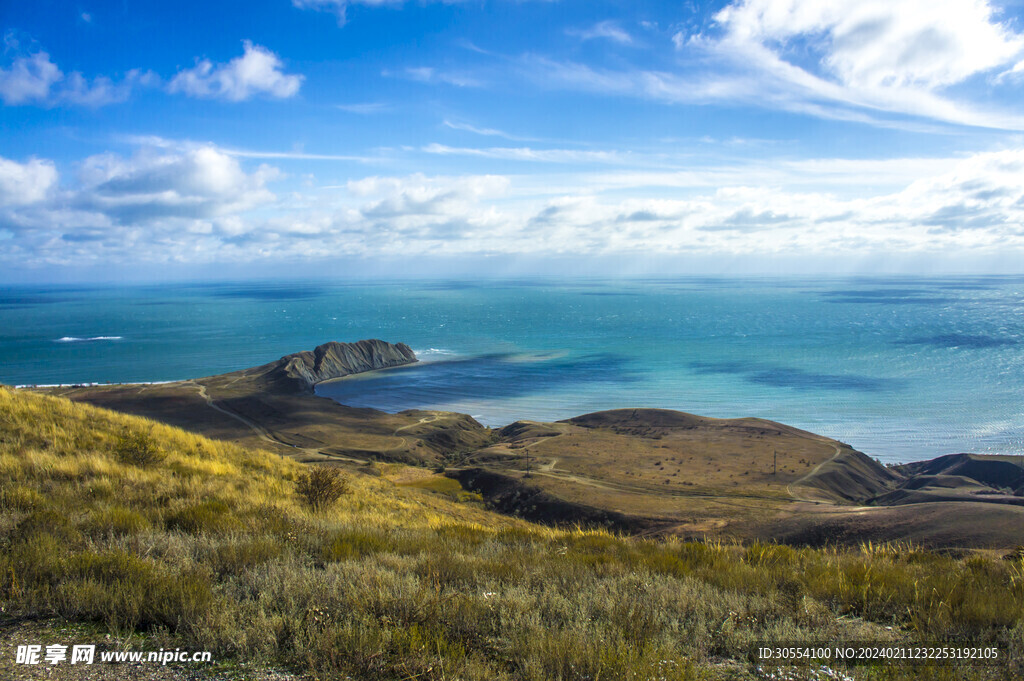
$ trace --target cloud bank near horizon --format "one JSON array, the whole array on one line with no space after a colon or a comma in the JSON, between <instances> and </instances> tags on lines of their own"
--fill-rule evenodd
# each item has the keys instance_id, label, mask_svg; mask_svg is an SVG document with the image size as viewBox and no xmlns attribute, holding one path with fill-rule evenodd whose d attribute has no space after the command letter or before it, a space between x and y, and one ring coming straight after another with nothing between
<instances>
[{"instance_id":1,"label":"cloud bank near horizon","mask_svg":"<svg viewBox=\"0 0 1024 681\"><path fill-rule=\"evenodd\" d=\"M865 259L884 254L983 254L1024 249L1024 149L981 153L962 159L927 160L940 171L910 181L921 165L909 161L902 176L888 163L894 190L845 197L816 182L816 187L801 186L800 179L829 160L807 161L774 172L751 164L707 169L709 182L698 172L652 174L627 170L552 175L549 182L511 174L367 176L333 187L310 186L303 192L274 190L287 176L273 165L254 163L211 145L193 145L174 149L140 148L130 157L104 153L81 160L73 177L61 177L49 159L0 160L0 216L4 246L0 260L8 264L44 266L90 263L204 263L405 256L571 256L652 255L789 257L793 255L836 254ZM835 187L849 179L836 169ZM861 174L865 162L846 171ZM713 178L733 180L715 187Z\"/></svg>"}]
</instances>

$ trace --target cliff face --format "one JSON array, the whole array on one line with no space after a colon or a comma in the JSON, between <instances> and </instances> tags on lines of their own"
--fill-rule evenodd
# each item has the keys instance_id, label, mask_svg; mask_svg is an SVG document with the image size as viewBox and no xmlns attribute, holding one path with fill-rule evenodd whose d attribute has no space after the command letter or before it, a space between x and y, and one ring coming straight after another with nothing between
<instances>
[{"instance_id":1,"label":"cliff face","mask_svg":"<svg viewBox=\"0 0 1024 681\"><path fill-rule=\"evenodd\" d=\"M414 363L418 360L411 349L403 343L392 344L381 340L371 339L351 343L329 342L319 346L311 351L304 351L285 356L274 362L246 371L251 375L260 377L270 387L289 392L310 392L317 383L362 372Z\"/></svg>"}]
</instances>

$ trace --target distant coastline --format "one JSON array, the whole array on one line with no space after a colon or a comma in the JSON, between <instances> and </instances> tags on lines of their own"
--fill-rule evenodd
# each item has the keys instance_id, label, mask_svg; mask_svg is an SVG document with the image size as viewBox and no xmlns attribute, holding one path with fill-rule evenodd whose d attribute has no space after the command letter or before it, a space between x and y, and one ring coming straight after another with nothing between
<instances>
[{"instance_id":1,"label":"distant coastline","mask_svg":"<svg viewBox=\"0 0 1024 681\"><path fill-rule=\"evenodd\" d=\"M677 409L721 417L752 415L780 420L842 440L889 463L959 452L1024 454L1024 433L1018 419L1023 387L1009 379L1024 347L1024 324L1008 313L1024 301L1024 279L1008 277L792 278L682 278L659 280L573 280L356 283L262 281L178 286L71 289L34 288L0 294L0 382L17 385L147 384L236 371L329 339L396 338L422 350L423 367L399 373L407 386L364 376L352 404L391 411L413 408L453 410L478 416L497 427L517 419L548 420L630 405ZM120 340L53 342L62 338L113 338Z\"/></svg>"}]
</instances>

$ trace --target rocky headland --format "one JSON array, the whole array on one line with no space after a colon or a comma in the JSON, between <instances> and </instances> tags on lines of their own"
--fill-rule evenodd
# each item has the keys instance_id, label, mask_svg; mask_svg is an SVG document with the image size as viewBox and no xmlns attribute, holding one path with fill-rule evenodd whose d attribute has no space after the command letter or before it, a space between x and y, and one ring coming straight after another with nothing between
<instances>
[{"instance_id":1,"label":"rocky headland","mask_svg":"<svg viewBox=\"0 0 1024 681\"><path fill-rule=\"evenodd\" d=\"M411 364L418 361L412 349L404 343L390 343L376 338L350 343L332 341L318 346L314 349L290 354L270 363L217 377L232 380L243 378L262 384L268 389L292 393L311 393L317 383L363 372Z\"/></svg>"}]
</instances>

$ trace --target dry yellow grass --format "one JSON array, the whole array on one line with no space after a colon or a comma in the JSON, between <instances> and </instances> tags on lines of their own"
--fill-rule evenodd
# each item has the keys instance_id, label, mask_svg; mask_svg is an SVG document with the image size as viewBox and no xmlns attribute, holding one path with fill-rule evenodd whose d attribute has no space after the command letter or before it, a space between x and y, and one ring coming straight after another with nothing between
<instances>
[{"instance_id":1,"label":"dry yellow grass","mask_svg":"<svg viewBox=\"0 0 1024 681\"><path fill-rule=\"evenodd\" d=\"M159 641L214 651L218 658L282 664L317 678L409 679L643 679L758 678L746 655L756 640L934 640L960 635L1024 651L1024 562L980 556L958 559L902 546L866 546L863 551L828 551L756 544L749 546L623 539L601 531L560 531L508 518L440 494L397 485L382 477L350 475L349 493L318 513L305 506L295 491L304 465L274 454L218 442L145 420L47 397L0 389L0 599L6 616L91 622L115 632L140 632ZM858 669L860 678L924 678L920 669ZM932 669L934 678L999 678L980 668ZM418 484L437 487L439 478L424 476Z\"/></svg>"}]
</instances>

